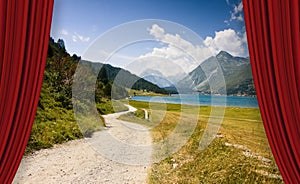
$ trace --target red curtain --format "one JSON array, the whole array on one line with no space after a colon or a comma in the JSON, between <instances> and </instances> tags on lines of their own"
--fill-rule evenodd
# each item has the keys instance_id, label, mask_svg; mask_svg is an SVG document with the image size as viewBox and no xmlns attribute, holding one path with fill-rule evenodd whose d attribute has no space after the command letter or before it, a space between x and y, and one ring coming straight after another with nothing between
<instances>
[{"instance_id":1,"label":"red curtain","mask_svg":"<svg viewBox=\"0 0 300 184\"><path fill-rule=\"evenodd\" d=\"M53 5L53 0L1 0L0 5L0 97L0 183L11 183L17 170L21 160L29 138L32 125L35 115L39 97L47 54L48 43L49 39Z\"/></svg>"},{"instance_id":2,"label":"red curtain","mask_svg":"<svg viewBox=\"0 0 300 184\"><path fill-rule=\"evenodd\" d=\"M255 0L243 0L246 27L251 64L261 114L268 139L276 162L285 182L288 183L300 183L299 167L300 163L300 140L299 136L300 118L300 91L299 87L300 79L300 15L299 16L300 8L299 0L263 0L259 1Z\"/></svg>"}]
</instances>

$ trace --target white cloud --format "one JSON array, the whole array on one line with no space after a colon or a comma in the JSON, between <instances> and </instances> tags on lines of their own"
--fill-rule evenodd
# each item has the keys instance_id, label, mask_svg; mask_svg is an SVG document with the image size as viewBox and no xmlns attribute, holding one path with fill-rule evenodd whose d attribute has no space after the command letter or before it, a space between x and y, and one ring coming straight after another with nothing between
<instances>
[{"instance_id":1,"label":"white cloud","mask_svg":"<svg viewBox=\"0 0 300 184\"><path fill-rule=\"evenodd\" d=\"M86 37L78 34L78 33L75 32L72 36L72 38L73 42L77 42L79 40L83 42L88 42L90 39L90 37Z\"/></svg>"},{"instance_id":2,"label":"white cloud","mask_svg":"<svg viewBox=\"0 0 300 184\"><path fill-rule=\"evenodd\" d=\"M243 8L243 5L241 1L237 6L234 6L234 13L237 13L242 12Z\"/></svg>"},{"instance_id":3,"label":"white cloud","mask_svg":"<svg viewBox=\"0 0 300 184\"><path fill-rule=\"evenodd\" d=\"M230 21L236 20L239 21L243 21L243 17L242 13L243 9L243 5L241 1L238 5L233 5L233 11L229 12L231 13L231 16Z\"/></svg>"},{"instance_id":4,"label":"white cloud","mask_svg":"<svg viewBox=\"0 0 300 184\"><path fill-rule=\"evenodd\" d=\"M73 42L77 42L77 36L73 35L72 38Z\"/></svg>"},{"instance_id":5,"label":"white cloud","mask_svg":"<svg viewBox=\"0 0 300 184\"><path fill-rule=\"evenodd\" d=\"M156 40L163 43L163 46L159 48L155 47L152 51L138 57L144 61L147 61L148 57L148 63L144 62L144 68L147 68L148 65L152 67L153 58L161 58L161 64L157 66L169 66L164 68L170 69L170 64L179 66L171 69L174 71L170 71L169 75L174 75L174 72L188 73L196 67L203 61L211 56L216 55L222 50L226 51L235 56L247 56L246 39L246 35L244 34L240 36L232 29L226 29L222 31L215 32L215 37L206 37L203 43L199 43L199 45L195 45L188 41L184 39L178 34L172 34L166 33L164 29L155 23L148 31L150 35L153 35ZM181 71L177 70L181 67ZM167 76L168 74L164 72ZM169 63L165 62L169 61Z\"/></svg>"},{"instance_id":6,"label":"white cloud","mask_svg":"<svg viewBox=\"0 0 300 184\"><path fill-rule=\"evenodd\" d=\"M150 34L151 36L152 34L155 38L159 39L163 39L163 38L165 34L165 33L164 29L157 25L158 24L153 24L155 25L151 25L153 26L149 29L148 30Z\"/></svg>"},{"instance_id":7,"label":"white cloud","mask_svg":"<svg viewBox=\"0 0 300 184\"><path fill-rule=\"evenodd\" d=\"M242 38L242 41L245 43L247 43L247 35L245 31Z\"/></svg>"},{"instance_id":8,"label":"white cloud","mask_svg":"<svg viewBox=\"0 0 300 184\"><path fill-rule=\"evenodd\" d=\"M235 56L246 56L247 54L247 48L246 50L245 45L247 42L245 35L246 36L245 34L241 35L244 37L237 36L239 35L232 29L225 29L225 30L217 32L215 32L215 36L214 38L210 37L206 37L205 41L204 39L204 44L208 47L210 48L213 53L217 53L222 50L225 51L226 51Z\"/></svg>"},{"instance_id":9,"label":"white cloud","mask_svg":"<svg viewBox=\"0 0 300 184\"><path fill-rule=\"evenodd\" d=\"M172 61L166 58L157 56L148 56L146 57L141 57L137 59L125 66L125 68L135 74L140 75L146 71L150 69L153 70L158 71L161 73L171 81L175 84L180 79L184 76L185 76L186 72L183 70L182 66L178 65L175 61Z\"/></svg>"},{"instance_id":10,"label":"white cloud","mask_svg":"<svg viewBox=\"0 0 300 184\"><path fill-rule=\"evenodd\" d=\"M228 27L230 25L228 20L225 20L224 22Z\"/></svg>"},{"instance_id":11,"label":"white cloud","mask_svg":"<svg viewBox=\"0 0 300 184\"><path fill-rule=\"evenodd\" d=\"M62 29L60 33L63 35L67 36L68 35L68 31L64 29Z\"/></svg>"},{"instance_id":12,"label":"white cloud","mask_svg":"<svg viewBox=\"0 0 300 184\"><path fill-rule=\"evenodd\" d=\"M148 31L158 42L162 43L160 47L155 47L149 52L145 54L141 55L131 64L125 67L130 71L138 75L148 68L154 69L161 72L167 77L175 76L179 76L184 73L188 73L198 66L202 62L206 59L213 55L217 55L221 50L226 51L235 56L248 56L247 50L246 39L246 34L238 34L235 30L231 29L227 29L220 31L214 33L216 34L212 37L206 37L201 43L194 44L188 41L178 34L171 34L166 32L163 28L158 25L154 24Z\"/></svg>"},{"instance_id":13,"label":"white cloud","mask_svg":"<svg viewBox=\"0 0 300 184\"><path fill-rule=\"evenodd\" d=\"M214 54L210 50L210 49L206 47L202 44L203 45L194 45L190 42L184 39L178 34L172 34L166 33L164 29L157 24L153 24L151 28L148 30L150 35L154 36L155 39L160 42L163 43L163 47L159 48L155 48L150 52L144 55L140 56L144 61L146 57L153 58L153 57L158 58L163 58L164 62L168 61L179 66L181 68L181 72L189 72L196 67L203 61Z\"/></svg>"}]
</instances>

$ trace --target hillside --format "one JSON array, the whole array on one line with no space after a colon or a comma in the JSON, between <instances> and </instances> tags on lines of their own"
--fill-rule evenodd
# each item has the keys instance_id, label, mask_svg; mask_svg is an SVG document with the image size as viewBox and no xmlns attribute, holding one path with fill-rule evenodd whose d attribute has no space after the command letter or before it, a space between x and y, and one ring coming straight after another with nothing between
<instances>
[{"instance_id":1,"label":"hillside","mask_svg":"<svg viewBox=\"0 0 300 184\"><path fill-rule=\"evenodd\" d=\"M227 95L242 95L251 96L256 94L255 92L251 70L250 62L248 58L234 57L225 51L221 51L216 57L220 65L220 67L223 73L226 84L226 91ZM210 88L209 84L209 80L216 80L216 73L220 71L215 62L211 62L215 59L212 57L206 60L191 72L182 80L178 82L176 86L181 89L181 91L187 92L187 93L196 91L207 94L211 93ZM214 81L216 85L215 89L212 93L219 94L225 94L225 89L221 82ZM206 72L206 75L203 70L203 68Z\"/></svg>"},{"instance_id":2,"label":"hillside","mask_svg":"<svg viewBox=\"0 0 300 184\"><path fill-rule=\"evenodd\" d=\"M94 74L97 74L97 71L99 71L98 78L104 78L106 77L108 81L110 81L116 85L121 87L123 88L127 88L137 90L142 90L154 92L156 93L167 94L167 92L163 89L156 85L148 81L133 74L128 71L118 67L111 66L110 64L106 64L98 63L82 60L81 59L81 64L91 68Z\"/></svg>"},{"instance_id":3,"label":"hillside","mask_svg":"<svg viewBox=\"0 0 300 184\"><path fill-rule=\"evenodd\" d=\"M60 38L56 43L51 37L49 41L47 61L44 73L44 77L37 110L35 120L32 128L31 135L27 147L26 152L50 147L54 144L61 143L86 136L90 136L93 131L101 129L103 125L95 124L95 121L89 117L84 117L83 122L86 122L86 128L79 128L74 116L72 97L72 87L74 74L81 58L74 54L72 56L66 51L64 41ZM144 89L142 90L152 91L160 93L165 93L165 91L157 86L128 72L128 71L105 64L99 73L97 78L95 94L96 107L100 114L106 114L127 109L124 105L114 103L114 107L112 106L111 95L111 91L113 90L114 97L118 99L128 96L128 92L124 88L124 86L128 88L130 87L129 82L134 82L132 88L139 90ZM87 70L95 70L95 67L103 66L101 65L103 64L84 61ZM123 80L116 80L117 84L115 88L112 88L113 82L117 75ZM84 111L89 111L88 107L83 105L79 107L87 110ZM102 121L104 123L103 119L99 116Z\"/></svg>"},{"instance_id":4,"label":"hillside","mask_svg":"<svg viewBox=\"0 0 300 184\"><path fill-rule=\"evenodd\" d=\"M50 39L48 49L48 54L44 73L44 77L41 91L37 110L29 141L26 148L26 152L30 152L34 150L51 147L53 144L66 142L67 141L83 137L83 136L75 120L73 110L72 101L71 96L72 98L72 78L78 63L81 58L75 55L71 56L66 51L63 40L59 39L56 43L51 37Z\"/></svg>"}]
</instances>

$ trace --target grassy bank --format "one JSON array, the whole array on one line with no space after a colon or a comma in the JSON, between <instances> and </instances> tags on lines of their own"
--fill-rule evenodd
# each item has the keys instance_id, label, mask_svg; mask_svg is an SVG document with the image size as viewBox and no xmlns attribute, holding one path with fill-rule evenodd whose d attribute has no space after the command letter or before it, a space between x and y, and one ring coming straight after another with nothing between
<instances>
[{"instance_id":1,"label":"grassy bank","mask_svg":"<svg viewBox=\"0 0 300 184\"><path fill-rule=\"evenodd\" d=\"M199 112L196 128L185 145L177 152L171 155L158 163L152 164L148 179L148 183L283 183L278 170L276 166L270 149L268 143L260 116L258 108L245 108L227 107L225 113L224 119L219 131L219 135L205 150L201 151L198 149L199 143L206 128L211 107L205 106L198 108L195 106L184 106L173 104L159 104L151 103L150 108L147 102L130 101L131 105L139 109L147 109L150 113L150 119L146 120L133 114L122 115L121 119L138 123L150 127L150 131L154 142L160 141L169 135L177 125L180 117L188 122L191 115L195 113Z\"/></svg>"},{"instance_id":2,"label":"grassy bank","mask_svg":"<svg viewBox=\"0 0 300 184\"><path fill-rule=\"evenodd\" d=\"M157 93L150 91L141 90L127 89L130 96L169 96L166 94Z\"/></svg>"},{"instance_id":3,"label":"grassy bank","mask_svg":"<svg viewBox=\"0 0 300 184\"><path fill-rule=\"evenodd\" d=\"M116 112L120 112L128 110L129 109L125 106L124 105L121 101L114 101L116 100L112 101L107 99L105 101L104 99L102 103L98 103L97 102L96 107L98 111L101 115L114 113Z\"/></svg>"},{"instance_id":4,"label":"grassy bank","mask_svg":"<svg viewBox=\"0 0 300 184\"><path fill-rule=\"evenodd\" d=\"M116 112L125 111L128 109L123 103L116 101L112 102L111 100L103 100L103 102L95 104L99 113L98 120L95 120L95 118L87 116L82 117L79 122L85 123L79 127L77 122L75 118L73 109L69 109L63 108L61 103L54 100L50 92L46 88L42 88L41 96L34 123L32 129L29 141L27 145L25 153L27 154L33 152L33 151L51 147L55 144L60 144L72 140L91 136L93 132L100 130L105 124L105 122L101 115L108 114ZM103 124L98 124L99 120Z\"/></svg>"}]
</instances>

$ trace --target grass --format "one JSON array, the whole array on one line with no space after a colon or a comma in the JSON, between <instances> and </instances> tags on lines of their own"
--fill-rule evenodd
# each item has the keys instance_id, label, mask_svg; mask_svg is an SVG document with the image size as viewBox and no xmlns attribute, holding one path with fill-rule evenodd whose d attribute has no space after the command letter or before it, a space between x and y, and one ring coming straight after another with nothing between
<instances>
[{"instance_id":1,"label":"grass","mask_svg":"<svg viewBox=\"0 0 300 184\"><path fill-rule=\"evenodd\" d=\"M105 115L103 114L108 114L112 113L125 111L129 109L120 101L114 100L113 101L111 100L106 99L101 102L102 103L97 103L96 106L97 109L100 114Z\"/></svg>"},{"instance_id":2,"label":"grass","mask_svg":"<svg viewBox=\"0 0 300 184\"><path fill-rule=\"evenodd\" d=\"M83 137L81 132L74 118L72 110L67 110L57 107L49 109L47 108L43 110L38 110L31 132L30 138L28 143L26 149L25 153L29 153L35 150L37 150L51 147L55 144L62 143L71 140Z\"/></svg>"},{"instance_id":3,"label":"grass","mask_svg":"<svg viewBox=\"0 0 300 184\"><path fill-rule=\"evenodd\" d=\"M137 109L134 113L133 111L133 115L138 118L141 119L145 119L145 111L142 109Z\"/></svg>"},{"instance_id":4,"label":"grass","mask_svg":"<svg viewBox=\"0 0 300 184\"><path fill-rule=\"evenodd\" d=\"M33 151L52 147L55 144L60 144L72 140L92 136L93 132L100 130L105 125L105 121L102 116L97 113L96 117L95 115L84 114L77 116L77 122L74 116L74 112L73 109L69 109L63 108L61 103L54 100L51 93L46 88L42 88L41 97L31 132L31 134L24 154L32 153ZM129 109L119 101L103 100L105 102L96 104L98 112L101 114L106 114L123 111Z\"/></svg>"},{"instance_id":5,"label":"grass","mask_svg":"<svg viewBox=\"0 0 300 184\"><path fill-rule=\"evenodd\" d=\"M167 94L163 94L157 93L151 91L137 90L131 89L127 89L129 93L130 96L167 96Z\"/></svg>"},{"instance_id":6,"label":"grass","mask_svg":"<svg viewBox=\"0 0 300 184\"><path fill-rule=\"evenodd\" d=\"M154 142L162 140L172 133L177 125L181 117L182 121L192 122L188 119L196 112L199 112L196 127L185 145L175 153L162 160L157 163L153 163L148 174L148 183L283 183L277 168L270 149L259 113L259 109L255 108L246 108L226 107L223 122L219 130L222 137L216 138L207 148L202 151L198 149L199 143L206 128L211 107L205 105L199 109L195 106L180 105L172 104L150 104L146 102L130 101L131 105L139 109L147 109L151 114L149 121L140 118L132 114L128 115L124 115L120 118L150 127L151 136ZM247 157L243 154L244 150L233 147L226 146L225 143L238 144L247 147L250 151L271 160L270 162L264 162L254 157Z\"/></svg>"}]
</instances>

